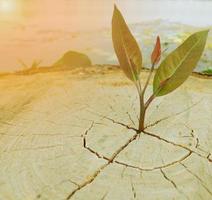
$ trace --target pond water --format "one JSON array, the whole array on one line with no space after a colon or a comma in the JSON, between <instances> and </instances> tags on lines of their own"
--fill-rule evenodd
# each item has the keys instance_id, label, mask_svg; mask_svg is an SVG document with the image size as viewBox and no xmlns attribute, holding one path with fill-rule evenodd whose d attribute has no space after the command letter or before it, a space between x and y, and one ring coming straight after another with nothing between
<instances>
[{"instance_id":1,"label":"pond water","mask_svg":"<svg viewBox=\"0 0 212 200\"><path fill-rule=\"evenodd\" d=\"M146 38L146 34L152 36L149 43L153 43L153 39L156 34L162 32L161 27L166 28L163 31L164 40L166 40L166 34L170 39L178 34L174 40L180 40L183 33L189 30L193 30L192 26L198 27L195 30L205 27L212 26L212 1L206 0L111 0L56 0L52 2L51 0L32 0L28 1L20 0L7 0L12 5L0 6L0 71L9 71L19 69L21 65L16 61L22 58L28 65L35 59L39 59L43 60L42 65L50 65L56 61L64 52L71 49L81 51L89 54L94 63L108 63L115 64L117 62L113 52L110 34L110 30L111 18L113 10L113 4L116 3L123 13L128 23L133 24L137 23L137 29L134 25L133 32L139 38ZM142 43L148 43L146 40ZM138 29L142 26L142 30Z\"/></svg>"}]
</instances>

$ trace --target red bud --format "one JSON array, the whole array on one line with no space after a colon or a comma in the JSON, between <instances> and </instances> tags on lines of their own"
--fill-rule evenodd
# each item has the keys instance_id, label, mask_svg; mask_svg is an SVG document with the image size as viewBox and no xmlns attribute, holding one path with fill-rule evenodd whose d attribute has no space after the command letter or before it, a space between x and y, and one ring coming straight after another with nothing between
<instances>
[{"instance_id":1,"label":"red bud","mask_svg":"<svg viewBox=\"0 0 212 200\"><path fill-rule=\"evenodd\" d=\"M160 38L158 35L157 38L155 46L151 56L151 60L152 64L153 65L157 64L160 60L161 56L161 49Z\"/></svg>"}]
</instances>

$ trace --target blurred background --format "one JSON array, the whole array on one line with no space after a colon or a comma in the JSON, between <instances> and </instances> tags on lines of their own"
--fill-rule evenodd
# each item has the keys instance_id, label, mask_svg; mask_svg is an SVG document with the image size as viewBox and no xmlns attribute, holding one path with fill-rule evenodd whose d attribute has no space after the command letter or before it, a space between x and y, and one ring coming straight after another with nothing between
<instances>
[{"instance_id":1,"label":"blurred background","mask_svg":"<svg viewBox=\"0 0 212 200\"><path fill-rule=\"evenodd\" d=\"M143 53L146 57L145 64L148 68L149 56L157 35L161 36L163 47L170 51L183 41L189 34L200 29L208 28L212 27L212 1L208 0L110 0L0 0L0 71L12 71L20 69L19 58L29 64L35 59L42 60L42 65L47 66L52 64L65 52L69 50L76 50L87 54L91 59L94 64L116 64L117 62L112 46L111 33L111 20L114 2L119 8L122 12L133 33L141 46ZM210 68L212 61L212 50L211 33L210 35L206 52L197 69L199 71Z\"/></svg>"}]
</instances>

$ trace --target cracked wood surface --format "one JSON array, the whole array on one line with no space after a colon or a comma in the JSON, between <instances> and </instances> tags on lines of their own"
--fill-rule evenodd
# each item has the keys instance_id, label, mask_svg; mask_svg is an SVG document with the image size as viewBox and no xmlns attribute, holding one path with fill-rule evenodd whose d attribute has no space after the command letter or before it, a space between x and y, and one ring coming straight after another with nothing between
<instances>
[{"instance_id":1,"label":"cracked wood surface","mask_svg":"<svg viewBox=\"0 0 212 200\"><path fill-rule=\"evenodd\" d=\"M175 199L208 200L212 199L212 123L212 81L192 77L179 89L169 95L156 99L150 107L147 113L146 128L144 132L138 133L137 129L138 123L138 100L135 89L132 84L125 79L121 72L107 68L91 67L90 69L67 72L49 73L30 76L11 76L3 77L0 81L1 96L0 105L1 112L0 119L0 200L34 200L38 199L47 200L63 200L67 199L82 200L106 200L115 199L128 200L132 199L143 200L166 200ZM145 80L147 73L143 71L141 79ZM150 86L147 93L151 93Z\"/></svg>"}]
</instances>

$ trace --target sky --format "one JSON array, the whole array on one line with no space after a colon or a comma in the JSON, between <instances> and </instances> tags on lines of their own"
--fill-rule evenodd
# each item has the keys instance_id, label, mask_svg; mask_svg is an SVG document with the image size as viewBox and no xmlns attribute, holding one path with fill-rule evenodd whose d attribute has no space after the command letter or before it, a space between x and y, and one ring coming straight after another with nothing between
<instances>
[{"instance_id":1,"label":"sky","mask_svg":"<svg viewBox=\"0 0 212 200\"><path fill-rule=\"evenodd\" d=\"M18 69L20 66L16 60L22 59L29 63L36 59L42 59L44 56L44 64L48 65L61 54L62 50L68 49L67 41L68 35L81 31L93 31L102 28L111 26L111 19L114 3L116 3L123 13L126 18L128 23L137 23L150 21L160 19L182 23L201 27L212 26L212 1L208 0L123 0L0 0L0 71L9 71Z\"/></svg>"}]
</instances>

